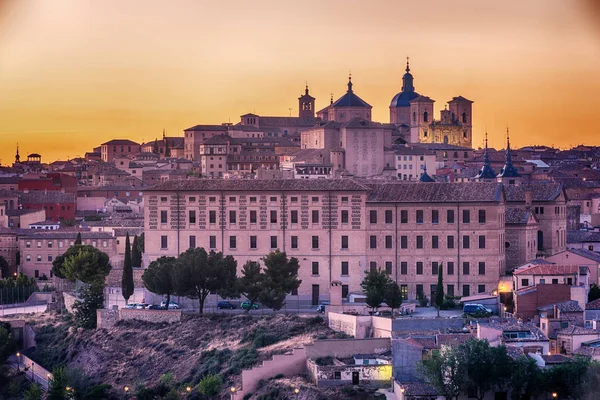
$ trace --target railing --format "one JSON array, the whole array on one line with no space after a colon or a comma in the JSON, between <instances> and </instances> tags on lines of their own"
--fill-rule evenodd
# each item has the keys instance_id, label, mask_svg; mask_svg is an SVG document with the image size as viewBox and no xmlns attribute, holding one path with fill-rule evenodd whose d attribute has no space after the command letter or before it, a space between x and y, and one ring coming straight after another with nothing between
<instances>
[{"instance_id":1,"label":"railing","mask_svg":"<svg viewBox=\"0 0 600 400\"><path fill-rule=\"evenodd\" d=\"M26 356L18 352L18 356L14 356L15 360L14 364L16 365L17 369L25 371L25 377L35 383L40 385L47 390L49 385L49 382L52 378L52 374L44 368L37 364L32 360Z\"/></svg>"}]
</instances>

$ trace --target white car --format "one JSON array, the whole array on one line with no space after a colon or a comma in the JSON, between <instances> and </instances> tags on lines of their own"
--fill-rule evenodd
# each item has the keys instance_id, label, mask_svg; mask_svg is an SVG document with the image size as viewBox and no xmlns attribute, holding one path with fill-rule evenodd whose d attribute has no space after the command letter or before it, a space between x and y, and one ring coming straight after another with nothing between
<instances>
[{"instance_id":1,"label":"white car","mask_svg":"<svg viewBox=\"0 0 600 400\"><path fill-rule=\"evenodd\" d=\"M173 302L169 302L169 309L180 309L180 307L177 303ZM166 303L167 302L163 301L160 306L164 309L166 304Z\"/></svg>"},{"instance_id":2,"label":"white car","mask_svg":"<svg viewBox=\"0 0 600 400\"><path fill-rule=\"evenodd\" d=\"M135 309L137 308L137 304L135 303L128 303L130 304L126 304L124 308L129 309Z\"/></svg>"}]
</instances>

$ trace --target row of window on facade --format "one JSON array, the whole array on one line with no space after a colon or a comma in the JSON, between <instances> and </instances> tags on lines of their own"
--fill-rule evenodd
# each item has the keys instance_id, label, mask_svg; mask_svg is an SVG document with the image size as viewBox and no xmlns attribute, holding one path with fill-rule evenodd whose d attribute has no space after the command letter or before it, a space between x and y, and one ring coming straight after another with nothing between
<instances>
[{"instance_id":1,"label":"row of window on facade","mask_svg":"<svg viewBox=\"0 0 600 400\"><path fill-rule=\"evenodd\" d=\"M350 210L340 210L340 219L342 224L349 224ZM424 214L424 210L415 210L415 220L417 224L421 224L425 223ZM369 215L369 224L378 224L378 210L370 210ZM188 210L188 224L196 224L197 220L197 214L196 210ZM290 224L297 224L299 219L299 210L290 210ZM238 214L236 210L231 210L228 212L229 220L229 224L236 224L238 219ZM439 210L431 210L431 224L440 224ZM455 223L455 210L447 210L446 217L446 223L451 224ZM462 222L466 224L471 222L471 210L462 210ZM320 220L320 214L319 210L311 210L311 223L318 224ZM258 219L258 210L249 210L249 219L251 224L257 223ZM393 224L393 210L385 210L385 214L384 222L387 224ZM274 224L278 222L278 210L269 210L269 221ZM400 223L409 223L409 215L408 210L400 210ZM482 224L487 223L486 210L478 210L478 222ZM217 224L217 210L209 210L209 224ZM160 220L161 224L166 224L169 222L168 217L168 210L160 210Z\"/></svg>"},{"instance_id":2,"label":"row of window on facade","mask_svg":"<svg viewBox=\"0 0 600 400\"><path fill-rule=\"evenodd\" d=\"M69 246L73 246L74 245L74 241L67 242L62 240L58 240L57 242L59 248L63 248L65 244L65 242L69 244ZM54 241L52 240L48 240L46 241L47 245L47 248L53 248L54 246ZM28 240L24 242L26 248L31 248L32 246L32 241ZM108 247L108 243L107 239L102 241L102 245L103 249ZM36 247L38 248L42 248L42 241L36 241ZM90 244L95 247L97 247L97 241L90 241L89 244ZM88 242L89 241L84 241L84 244L88 244Z\"/></svg>"},{"instance_id":3,"label":"row of window on facade","mask_svg":"<svg viewBox=\"0 0 600 400\"><path fill-rule=\"evenodd\" d=\"M409 284L399 284L402 300L409 300ZM418 298L426 295L423 284L415 284L415 290L416 298ZM444 293L449 296L454 296L458 294L455 291L455 284L447 284L446 289ZM464 297L471 295L471 284L462 284L462 291L461 295ZM349 285L342 284L342 298L347 298L349 294ZM477 284L477 293L486 293L486 284ZM433 284L430 287L430 293L431 295L435 294L437 289L437 285ZM291 294L294 295L298 295L297 290Z\"/></svg>"},{"instance_id":4,"label":"row of window on facade","mask_svg":"<svg viewBox=\"0 0 600 400\"><path fill-rule=\"evenodd\" d=\"M528 279L525 278L521 279L521 286L524 287L529 286L533 286L535 285L534 281L529 282L531 281ZM573 285L573 278L568 277L570 278L563 278L563 283L565 283L568 285ZM559 279L557 278L552 278L551 280L551 284L559 284ZM546 284L546 279L542 278L537 282L540 284Z\"/></svg>"},{"instance_id":5,"label":"row of window on facade","mask_svg":"<svg viewBox=\"0 0 600 400\"><path fill-rule=\"evenodd\" d=\"M188 203L193 204L197 202L197 197L193 196L189 196L187 199ZM208 196L208 203L217 203L217 197L215 196ZM249 203L258 203L258 197L256 196L249 196ZM297 196L290 196L290 203L299 203L299 197ZM230 204L231 203L237 203L237 196L229 196L228 200ZM164 204L169 201L169 197L165 196L160 196L160 202ZM312 203L317 203L321 200L319 196L312 196L311 199ZM279 198L276 196L270 196L269 199L270 202L278 202ZM345 197L341 197L341 203L349 203L349 197ZM223 203L226 199L222 199Z\"/></svg>"}]
</instances>

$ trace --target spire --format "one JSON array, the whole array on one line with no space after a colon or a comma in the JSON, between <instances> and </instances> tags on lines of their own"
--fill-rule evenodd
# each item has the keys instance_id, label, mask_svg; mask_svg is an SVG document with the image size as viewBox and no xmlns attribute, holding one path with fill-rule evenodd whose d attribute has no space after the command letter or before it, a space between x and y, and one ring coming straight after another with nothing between
<instances>
[{"instance_id":1,"label":"spire","mask_svg":"<svg viewBox=\"0 0 600 400\"><path fill-rule=\"evenodd\" d=\"M333 98L333 93L330 93L330 104L333 104L334 99Z\"/></svg>"},{"instance_id":2,"label":"spire","mask_svg":"<svg viewBox=\"0 0 600 400\"><path fill-rule=\"evenodd\" d=\"M410 71L409 61L409 57L407 57L407 62L405 71L406 71L402 79L403 81L402 92L414 92L415 90L413 82L413 77Z\"/></svg>"},{"instance_id":3,"label":"spire","mask_svg":"<svg viewBox=\"0 0 600 400\"><path fill-rule=\"evenodd\" d=\"M487 130L486 128L485 137L485 141L484 160L484 165L485 165L489 166L490 164L488 149L488 135Z\"/></svg>"},{"instance_id":4,"label":"spire","mask_svg":"<svg viewBox=\"0 0 600 400\"><path fill-rule=\"evenodd\" d=\"M305 94L306 95L308 96L309 94L309 90L307 82L306 81Z\"/></svg>"},{"instance_id":5,"label":"spire","mask_svg":"<svg viewBox=\"0 0 600 400\"><path fill-rule=\"evenodd\" d=\"M508 164L512 164L512 158L510 144L509 133L509 129L507 125L507 131L506 135L507 141L506 162Z\"/></svg>"},{"instance_id":6,"label":"spire","mask_svg":"<svg viewBox=\"0 0 600 400\"><path fill-rule=\"evenodd\" d=\"M423 173L419 179L420 182L425 182L429 183L436 182L427 172L426 162L423 166Z\"/></svg>"},{"instance_id":7,"label":"spire","mask_svg":"<svg viewBox=\"0 0 600 400\"><path fill-rule=\"evenodd\" d=\"M496 174L492 167L491 168L488 150L488 134L486 129L485 136L484 161L483 165L480 171L475 177L476 180L481 181L487 181L496 179Z\"/></svg>"},{"instance_id":8,"label":"spire","mask_svg":"<svg viewBox=\"0 0 600 400\"><path fill-rule=\"evenodd\" d=\"M17 143L15 159L15 163L20 163L19 147L18 143Z\"/></svg>"},{"instance_id":9,"label":"spire","mask_svg":"<svg viewBox=\"0 0 600 400\"><path fill-rule=\"evenodd\" d=\"M505 164L498 176L498 178L516 178L521 177L517 170L514 166L512 162L512 154L510 146L509 129L507 125L507 131L506 135L507 139L507 146L505 158Z\"/></svg>"},{"instance_id":10,"label":"spire","mask_svg":"<svg viewBox=\"0 0 600 400\"><path fill-rule=\"evenodd\" d=\"M351 73L349 73L348 89L348 92L352 92L352 87L353 85L351 79Z\"/></svg>"},{"instance_id":11,"label":"spire","mask_svg":"<svg viewBox=\"0 0 600 400\"><path fill-rule=\"evenodd\" d=\"M406 67L406 73L409 73L410 71L409 62L409 58L407 55L406 60L407 60Z\"/></svg>"}]
</instances>

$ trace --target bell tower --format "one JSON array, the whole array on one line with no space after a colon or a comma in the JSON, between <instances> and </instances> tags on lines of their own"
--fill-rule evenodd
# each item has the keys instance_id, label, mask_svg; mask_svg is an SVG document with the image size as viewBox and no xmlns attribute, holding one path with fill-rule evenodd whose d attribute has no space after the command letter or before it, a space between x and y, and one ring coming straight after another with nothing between
<instances>
[{"instance_id":1,"label":"bell tower","mask_svg":"<svg viewBox=\"0 0 600 400\"><path fill-rule=\"evenodd\" d=\"M305 94L299 97L299 118L304 119L314 119L315 115L315 98L309 95L309 89L307 83L305 89Z\"/></svg>"}]
</instances>

